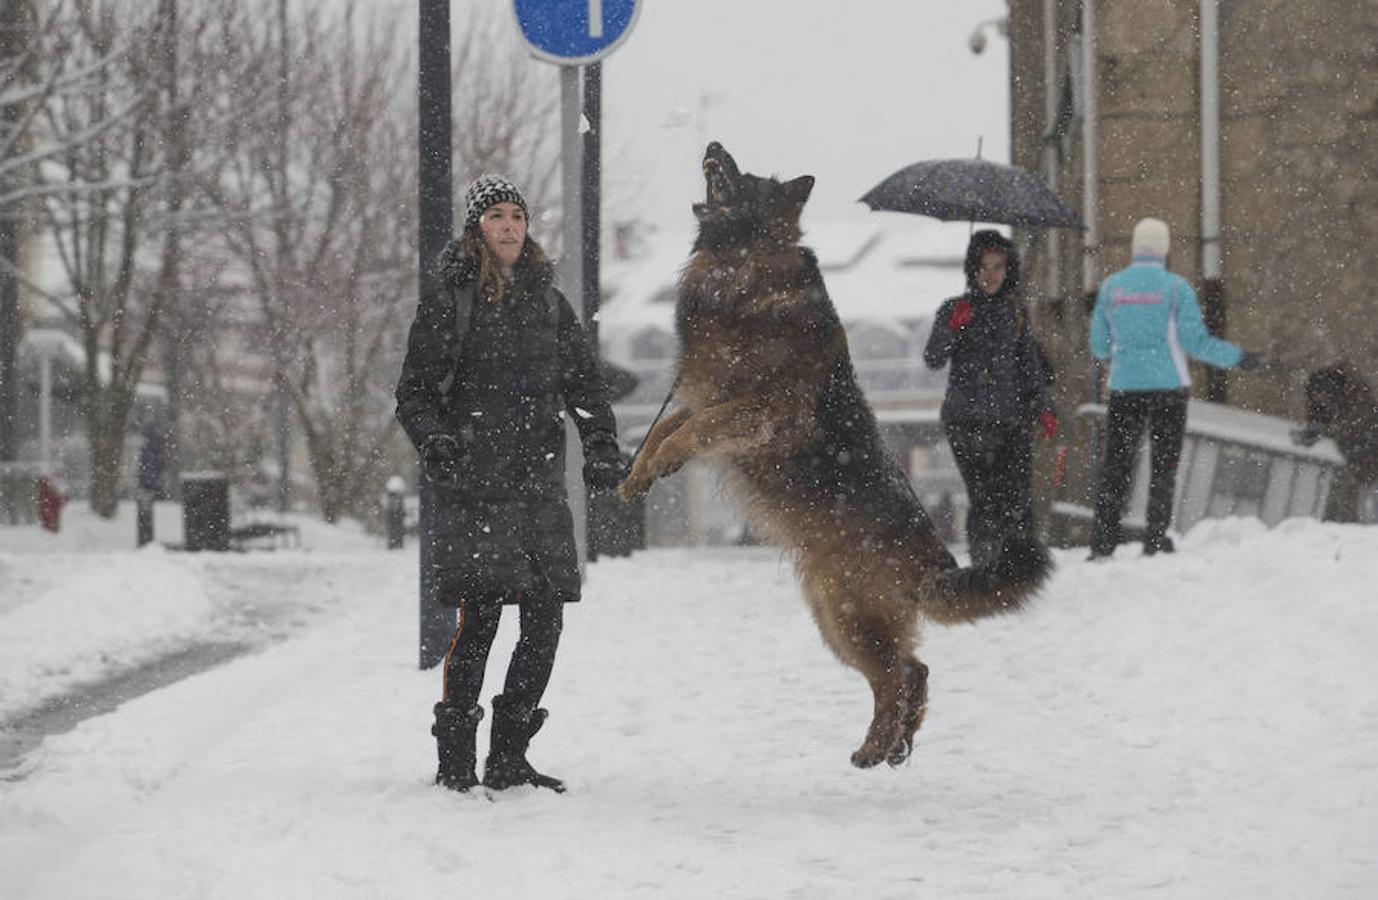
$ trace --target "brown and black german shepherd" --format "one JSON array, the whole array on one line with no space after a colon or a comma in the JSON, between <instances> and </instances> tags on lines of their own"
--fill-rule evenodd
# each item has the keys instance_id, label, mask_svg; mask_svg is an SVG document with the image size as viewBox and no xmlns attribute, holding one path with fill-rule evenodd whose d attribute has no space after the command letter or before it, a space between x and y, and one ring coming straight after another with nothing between
<instances>
[{"instance_id":1,"label":"brown and black german shepherd","mask_svg":"<svg viewBox=\"0 0 1378 900\"><path fill-rule=\"evenodd\" d=\"M800 246L799 216L815 180L806 175L785 183L740 172L732 157L715 141L705 154L706 201L694 206L700 232L679 283L676 326L680 343L675 409L652 428L621 490L628 499L648 490L652 482L699 456L716 459L728 491L745 506L751 524L793 555L803 591L824 640L842 662L865 675L874 693L874 715L864 741L850 758L859 768L905 761L924 715L927 697L927 667L914 656L922 615L942 624L967 622L1015 609L1038 590L1052 568L1048 550L1030 539L1008 539L997 561L985 569L961 569L944 546L902 472L884 450L873 415L855 379L845 335L811 251Z\"/></svg>"}]
</instances>

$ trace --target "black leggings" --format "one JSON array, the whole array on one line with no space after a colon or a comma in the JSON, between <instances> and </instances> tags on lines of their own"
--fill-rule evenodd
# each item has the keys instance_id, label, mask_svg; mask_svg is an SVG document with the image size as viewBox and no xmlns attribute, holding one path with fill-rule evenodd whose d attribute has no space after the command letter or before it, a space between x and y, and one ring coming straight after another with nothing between
<instances>
[{"instance_id":1,"label":"black leggings","mask_svg":"<svg viewBox=\"0 0 1378 900\"><path fill-rule=\"evenodd\" d=\"M1013 535L1032 536L1031 484L1032 464L1031 432L1026 424L950 422L945 424L945 431L968 496L967 532L969 549L974 566L989 561L997 554L1004 538Z\"/></svg>"},{"instance_id":2,"label":"black leggings","mask_svg":"<svg viewBox=\"0 0 1378 900\"><path fill-rule=\"evenodd\" d=\"M1150 436L1150 476L1145 539L1151 541L1163 538L1171 520L1176 474L1183 445L1188 395L1186 391L1112 392L1108 408L1106 453L1097 489L1092 532L1092 550L1101 554L1111 553L1120 540L1120 519L1131 481L1136 452L1146 426Z\"/></svg>"},{"instance_id":3,"label":"black leggings","mask_svg":"<svg viewBox=\"0 0 1378 900\"><path fill-rule=\"evenodd\" d=\"M514 709L528 711L538 706L549 681L562 628L563 602L554 591L519 592L520 633L508 669L503 693ZM467 710L477 705L490 650L498 629L503 607L497 602L461 603L458 625L444 665L444 703Z\"/></svg>"}]
</instances>

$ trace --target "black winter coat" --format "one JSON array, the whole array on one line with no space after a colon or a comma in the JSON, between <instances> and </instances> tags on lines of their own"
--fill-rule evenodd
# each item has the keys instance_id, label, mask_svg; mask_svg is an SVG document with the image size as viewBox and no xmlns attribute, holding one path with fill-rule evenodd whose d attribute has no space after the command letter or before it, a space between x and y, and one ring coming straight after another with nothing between
<instances>
[{"instance_id":1,"label":"black winter coat","mask_svg":"<svg viewBox=\"0 0 1378 900\"><path fill-rule=\"evenodd\" d=\"M568 302L554 289L548 264L521 275L501 303L477 297L477 262L461 256L456 242L442 256L438 290L420 301L397 390L397 417L418 449L438 433L456 437L463 451L455 479L441 480L422 466L432 490L428 553L439 603L516 601L518 591L555 591L565 602L579 599L578 559L564 484L566 414L576 423L586 458L618 458L614 419L587 335ZM456 304L469 304L468 328L461 341L456 342Z\"/></svg>"},{"instance_id":2,"label":"black winter coat","mask_svg":"<svg viewBox=\"0 0 1378 900\"><path fill-rule=\"evenodd\" d=\"M936 370L951 362L946 393L940 415L943 422L970 423L1030 423L1044 410L1054 410L1047 389L1049 380L1042 355L1026 325L1017 319L1015 295L1018 285L1018 259L1013 245L996 232L979 231L968 249L966 268L968 290L964 295L946 300L937 311L923 357L927 366ZM993 246L1007 251L1007 277L999 293L993 296L984 295L975 284L981 252ZM958 332L951 329L948 323L955 305L964 299L973 305L973 320Z\"/></svg>"}]
</instances>

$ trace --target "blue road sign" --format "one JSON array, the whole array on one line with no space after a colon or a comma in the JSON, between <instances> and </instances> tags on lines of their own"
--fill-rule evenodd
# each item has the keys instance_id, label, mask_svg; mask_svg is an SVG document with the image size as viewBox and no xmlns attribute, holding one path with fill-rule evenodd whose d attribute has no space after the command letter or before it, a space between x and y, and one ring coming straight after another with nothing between
<instances>
[{"instance_id":1,"label":"blue road sign","mask_svg":"<svg viewBox=\"0 0 1378 900\"><path fill-rule=\"evenodd\" d=\"M522 36L534 54L542 59L565 65L577 65L595 61L605 56L624 40L630 32L640 8L639 0L514 0L514 10Z\"/></svg>"}]
</instances>

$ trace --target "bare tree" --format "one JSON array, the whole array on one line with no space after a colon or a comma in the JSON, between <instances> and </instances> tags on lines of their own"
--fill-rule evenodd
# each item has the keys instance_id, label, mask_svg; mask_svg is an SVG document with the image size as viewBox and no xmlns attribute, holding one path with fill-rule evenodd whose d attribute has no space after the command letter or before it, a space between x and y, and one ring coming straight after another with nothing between
<instances>
[{"instance_id":1,"label":"bare tree","mask_svg":"<svg viewBox=\"0 0 1378 900\"><path fill-rule=\"evenodd\" d=\"M17 375L16 354L21 325L17 294L23 275L18 259L22 239L30 229L28 206L48 188L37 175L36 165L99 135L101 128L70 131L40 129L40 114L52 97L83 90L109 61L110 57L92 59L84 66L63 66L45 51L64 46L71 26L63 0L42 7L34 0L6 0L0 11L0 461L14 460L17 450Z\"/></svg>"},{"instance_id":2,"label":"bare tree","mask_svg":"<svg viewBox=\"0 0 1378 900\"><path fill-rule=\"evenodd\" d=\"M551 239L559 235L559 217L553 201L558 194L559 164L559 140L558 121L559 93L555 66L529 64L522 54L507 18L495 16L493 6L482 7L467 17L455 45L452 90L454 100L453 159L459 182L485 172L498 172L517 179Z\"/></svg>"},{"instance_id":3,"label":"bare tree","mask_svg":"<svg viewBox=\"0 0 1378 900\"><path fill-rule=\"evenodd\" d=\"M44 135L84 135L82 142L69 142L37 165L42 214L50 244L63 272L65 287L48 292L50 300L79 330L85 357L83 400L91 469L90 503L100 516L114 515L125 444L136 393L166 312L181 295L182 238L210 227L218 211L195 198L198 170L215 170L223 156L217 137L224 127L215 117L225 110L211 96L235 55L216 40L212 9L198 5L196 15L179 15L177 0L160 0L156 5L108 0L82 0L69 6L64 27L41 52L65 73L92 73L70 90L50 94L42 109Z\"/></svg>"},{"instance_id":4,"label":"bare tree","mask_svg":"<svg viewBox=\"0 0 1378 900\"><path fill-rule=\"evenodd\" d=\"M184 39L170 45L160 61L167 85L168 209L157 289L166 299L163 309L163 368L168 397L168 475L175 476L180 466L207 467L227 472L236 485L252 480L273 426L260 390L273 371L262 346L262 332L251 280L226 247L225 232L237 224L224 193L243 157L245 144L278 131L277 88L272 74L278 50L251 25L262 17L262 8L237 4L217 4L177 29ZM174 0L159 0L169 18L177 17ZM189 77L197 82L193 91L183 89ZM188 39L192 27L200 39Z\"/></svg>"},{"instance_id":5,"label":"bare tree","mask_svg":"<svg viewBox=\"0 0 1378 900\"><path fill-rule=\"evenodd\" d=\"M74 128L41 127L42 116L50 99L84 93L122 51L111 45L103 55L93 55L77 63L64 57L72 42L77 23L73 4L58 0L41 7L36 0L6 0L0 19L0 122L0 209L13 213L14 208L55 188L36 176L34 164L54 158L123 121L123 115L108 115L103 121Z\"/></svg>"},{"instance_id":6,"label":"bare tree","mask_svg":"<svg viewBox=\"0 0 1378 900\"><path fill-rule=\"evenodd\" d=\"M322 515L331 522L344 513L361 514L373 503L382 480L385 445L393 432L390 395L403 334L397 323L403 318L406 297L414 292L416 155L410 104L396 96L408 87L409 60L376 47L365 47L356 60L369 62L358 69L348 49L329 94L343 115L348 148L330 167L331 192L348 193L347 213L335 224L336 249L322 268L324 292L317 293L314 304L295 303L293 320L301 335L296 367L286 384L307 445Z\"/></svg>"},{"instance_id":7,"label":"bare tree","mask_svg":"<svg viewBox=\"0 0 1378 900\"><path fill-rule=\"evenodd\" d=\"M234 44L287 61L285 67L264 63L241 89L263 96L279 122L275 129L245 129L231 141L236 153L214 192L231 221L222 238L252 294L258 347L270 358L276 387L287 397L297 431L304 437L320 510L326 520L371 513L397 435L392 396L415 296L416 111L414 65L403 50L397 31L378 18L358 29L352 2L337 19L311 9L289 23L290 53L272 14L246 19ZM554 80L547 92L519 55L498 53L476 32L462 39L456 69L460 172L503 169L526 181L537 205L553 181L557 162L553 146Z\"/></svg>"},{"instance_id":8,"label":"bare tree","mask_svg":"<svg viewBox=\"0 0 1378 900\"><path fill-rule=\"evenodd\" d=\"M90 502L99 515L113 516L126 428L151 339L156 332L160 303L135 287L139 278L139 254L148 233L149 195L161 164L153 139L157 108L156 87L144 76L142 60L129 50L113 53L125 37L136 37L121 11L112 4L74 6L70 36L44 51L73 68L98 66L96 79L82 90L50 97L43 109L49 133L99 133L97 138L72 146L41 165L43 216L71 293L53 297L78 326L85 353L84 408L91 463ZM146 37L154 23L145 21L134 26Z\"/></svg>"},{"instance_id":9,"label":"bare tree","mask_svg":"<svg viewBox=\"0 0 1378 900\"><path fill-rule=\"evenodd\" d=\"M409 133L406 61L394 28L376 26L362 42L355 35L352 4L341 18L329 19L313 11L293 21L287 34L273 15L242 19L236 42L265 62L249 89L263 94L276 121L274 128L243 128L232 138L233 160L213 190L230 223L222 238L244 279L254 316L252 331L270 364L274 387L284 395L305 438L321 510L328 521L350 511L376 486L380 445L388 435L376 398L385 367L381 357L395 344L397 307L407 290L414 207L414 143Z\"/></svg>"}]
</instances>

